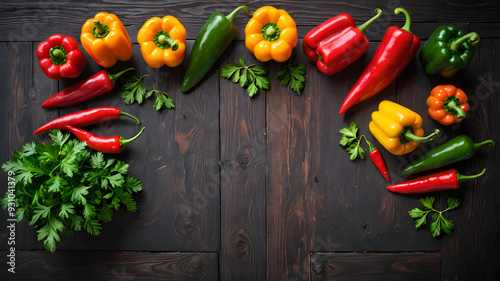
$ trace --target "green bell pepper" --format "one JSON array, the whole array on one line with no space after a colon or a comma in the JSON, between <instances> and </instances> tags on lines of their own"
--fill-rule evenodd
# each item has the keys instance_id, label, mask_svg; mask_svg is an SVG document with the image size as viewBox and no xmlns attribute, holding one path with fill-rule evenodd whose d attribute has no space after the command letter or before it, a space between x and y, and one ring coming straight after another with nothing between
<instances>
[{"instance_id":1,"label":"green bell pepper","mask_svg":"<svg viewBox=\"0 0 500 281\"><path fill-rule=\"evenodd\" d=\"M250 12L249 8L245 6L239 6L227 16L222 15L221 13L215 12L210 17L200 31L194 43L185 72L180 89L181 92L185 93L193 87L204 77L235 38L238 32L238 30L233 22L234 17L240 10L245 10L247 16L249 16Z\"/></svg>"},{"instance_id":2,"label":"green bell pepper","mask_svg":"<svg viewBox=\"0 0 500 281\"><path fill-rule=\"evenodd\" d=\"M475 50L474 46L478 44L480 39L478 34L474 32L469 33L465 35L456 25L446 25L437 28L432 34L420 52L420 60L424 65L426 73L431 75L437 73L444 77L450 77L454 75L460 70L462 69L472 60Z\"/></svg>"}]
</instances>

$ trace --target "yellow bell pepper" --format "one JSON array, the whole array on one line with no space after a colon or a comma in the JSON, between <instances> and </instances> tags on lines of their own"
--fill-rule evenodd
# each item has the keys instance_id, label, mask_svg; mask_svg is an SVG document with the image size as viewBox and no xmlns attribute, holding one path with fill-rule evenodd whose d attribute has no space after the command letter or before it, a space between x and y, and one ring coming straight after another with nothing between
<instances>
[{"instance_id":1,"label":"yellow bell pepper","mask_svg":"<svg viewBox=\"0 0 500 281\"><path fill-rule=\"evenodd\" d=\"M440 132L437 128L434 133L424 138L424 132L422 128L423 121L421 116L407 108L391 101L386 100L379 103L379 110L372 113L372 120L369 124L369 128L372 134L379 142L383 146L391 153L397 155L403 155L415 150L420 143L433 140Z\"/></svg>"},{"instance_id":2,"label":"yellow bell pepper","mask_svg":"<svg viewBox=\"0 0 500 281\"><path fill-rule=\"evenodd\" d=\"M146 64L152 68L159 68L165 65L172 67L180 65L184 58L185 50L186 30L179 20L172 16L168 15L161 19L158 17L153 17L144 23L137 36L138 41L141 47L141 53Z\"/></svg>"},{"instance_id":3,"label":"yellow bell pepper","mask_svg":"<svg viewBox=\"0 0 500 281\"><path fill-rule=\"evenodd\" d=\"M83 26L80 39L83 47L92 59L101 66L107 68L114 66L118 60L123 61L127 61L131 59L133 52L132 43L125 28L120 20L116 15L104 12L99 12L92 18L86 21Z\"/></svg>"},{"instance_id":4,"label":"yellow bell pepper","mask_svg":"<svg viewBox=\"0 0 500 281\"><path fill-rule=\"evenodd\" d=\"M264 6L257 10L247 24L245 30L245 43L246 47L259 61L264 62L268 61L272 59L278 62L284 62L290 58L293 49L297 43L297 32L296 23L286 11L269 6Z\"/></svg>"}]
</instances>

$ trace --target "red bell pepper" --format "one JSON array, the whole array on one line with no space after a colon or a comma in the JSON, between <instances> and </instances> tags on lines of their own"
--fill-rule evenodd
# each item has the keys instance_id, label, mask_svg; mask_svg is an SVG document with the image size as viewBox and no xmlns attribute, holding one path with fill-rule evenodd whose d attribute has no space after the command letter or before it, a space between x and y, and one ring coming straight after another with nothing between
<instances>
[{"instance_id":1,"label":"red bell pepper","mask_svg":"<svg viewBox=\"0 0 500 281\"><path fill-rule=\"evenodd\" d=\"M99 123L118 119L121 115L129 117L135 120L139 124L141 123L137 118L125 112L122 112L119 108L113 107L100 107L91 109L83 110L66 115L62 116L51 121L42 126L34 132L34 135L53 129L58 129L62 130L66 129L66 126L71 126L80 128L83 127Z\"/></svg>"},{"instance_id":2,"label":"red bell pepper","mask_svg":"<svg viewBox=\"0 0 500 281\"><path fill-rule=\"evenodd\" d=\"M483 175L487 169L483 169L481 173L474 175L469 176L458 174L456 169L451 169L449 170L435 173L428 175L415 178L401 183L388 186L387 189L393 192L399 193L412 194L425 193L437 191L442 191L446 190L457 189L460 187L460 183L468 179L473 179Z\"/></svg>"},{"instance_id":3,"label":"red bell pepper","mask_svg":"<svg viewBox=\"0 0 500 281\"><path fill-rule=\"evenodd\" d=\"M79 48L78 42L72 36L64 36L59 34L55 34L48 38L47 40L40 43L37 48L37 55L40 67L46 76L52 79L59 80L63 78L76 78L81 74L86 64L86 60Z\"/></svg>"},{"instance_id":4,"label":"red bell pepper","mask_svg":"<svg viewBox=\"0 0 500 281\"><path fill-rule=\"evenodd\" d=\"M106 70L102 70L91 76L79 82L68 87L46 100L41 106L43 108L49 108L70 106L82 102L111 91L115 86L116 81L120 76L126 72L135 69L133 68L128 68L118 73L114 74L109 74Z\"/></svg>"},{"instance_id":5,"label":"red bell pepper","mask_svg":"<svg viewBox=\"0 0 500 281\"><path fill-rule=\"evenodd\" d=\"M318 70L327 75L332 75L343 69L357 60L368 50L369 42L364 34L365 30L382 15L382 9L376 9L377 15L361 25L356 26L354 21L351 15L344 13L329 19L306 34L303 43L303 50L305 54L311 61L316 62Z\"/></svg>"},{"instance_id":6,"label":"red bell pepper","mask_svg":"<svg viewBox=\"0 0 500 281\"><path fill-rule=\"evenodd\" d=\"M403 71L415 55L419 48L420 44L419 38L411 33L411 19L409 13L404 9L399 7L394 10L395 14L403 13L407 19L405 25L401 28L394 26L389 27L384 36L372 59L345 99L338 114L342 114L352 106L373 96L381 91L394 81L399 74Z\"/></svg>"},{"instance_id":7,"label":"red bell pepper","mask_svg":"<svg viewBox=\"0 0 500 281\"><path fill-rule=\"evenodd\" d=\"M126 146L140 136L145 129L145 126L137 135L130 139L125 139L121 136L105 137L96 135L82 129L77 128L70 126L65 127L76 136L81 142L86 142L87 146L97 151L105 153L119 153L123 152Z\"/></svg>"}]
</instances>

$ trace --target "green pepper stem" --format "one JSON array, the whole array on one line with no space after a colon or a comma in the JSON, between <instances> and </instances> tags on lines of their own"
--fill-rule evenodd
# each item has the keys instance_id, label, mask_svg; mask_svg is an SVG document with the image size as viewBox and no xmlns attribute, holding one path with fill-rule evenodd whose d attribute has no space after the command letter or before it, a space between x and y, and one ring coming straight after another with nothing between
<instances>
[{"instance_id":1,"label":"green pepper stem","mask_svg":"<svg viewBox=\"0 0 500 281\"><path fill-rule=\"evenodd\" d=\"M365 135L362 135L360 138L361 141L361 138L364 138L369 148L369 152L371 152L375 150L376 148L373 144L366 139Z\"/></svg>"},{"instance_id":2,"label":"green pepper stem","mask_svg":"<svg viewBox=\"0 0 500 281\"><path fill-rule=\"evenodd\" d=\"M458 50L462 45L464 43L468 40L470 40L473 47L474 46L478 44L480 39L479 35L475 32L471 32L455 40L450 43L449 47L452 52L457 52Z\"/></svg>"},{"instance_id":3,"label":"green pepper stem","mask_svg":"<svg viewBox=\"0 0 500 281\"><path fill-rule=\"evenodd\" d=\"M130 71L131 70L135 70L133 69L135 68L131 67L114 74L110 74L108 71L108 77L112 84L115 84L117 79L126 72Z\"/></svg>"},{"instance_id":4,"label":"green pepper stem","mask_svg":"<svg viewBox=\"0 0 500 281\"><path fill-rule=\"evenodd\" d=\"M133 119L138 123L136 124L140 124L140 120L134 116L128 113L121 111L120 110L120 115L122 115Z\"/></svg>"},{"instance_id":5,"label":"green pepper stem","mask_svg":"<svg viewBox=\"0 0 500 281\"><path fill-rule=\"evenodd\" d=\"M143 132L146 128L144 126L141 131L136 135L133 137L129 139L125 139L121 137L120 140L120 145L122 149L125 149L126 146L133 141L139 137Z\"/></svg>"},{"instance_id":6,"label":"green pepper stem","mask_svg":"<svg viewBox=\"0 0 500 281\"><path fill-rule=\"evenodd\" d=\"M399 29L401 29L406 31L410 33L412 33L411 30L411 18L407 10L403 8L399 7L394 10L394 13L397 15L401 13L403 13L405 16L406 20L404 26Z\"/></svg>"},{"instance_id":7,"label":"green pepper stem","mask_svg":"<svg viewBox=\"0 0 500 281\"><path fill-rule=\"evenodd\" d=\"M492 147L493 146L495 145L494 141L490 139L479 143L474 143L473 145L475 148L476 149L479 147L484 145L487 144Z\"/></svg>"},{"instance_id":8,"label":"green pepper stem","mask_svg":"<svg viewBox=\"0 0 500 281\"><path fill-rule=\"evenodd\" d=\"M471 179L477 178L481 176L486 172L486 168L484 168L481 173L474 175L462 175L458 173L457 174L457 178L459 183L461 183L466 180Z\"/></svg>"},{"instance_id":9,"label":"green pepper stem","mask_svg":"<svg viewBox=\"0 0 500 281\"><path fill-rule=\"evenodd\" d=\"M170 37L168 33L164 32L158 36L158 44L162 45L161 46L166 48L168 45L174 51L176 51L178 48L178 44L174 39ZM161 30L160 32L162 32Z\"/></svg>"},{"instance_id":10,"label":"green pepper stem","mask_svg":"<svg viewBox=\"0 0 500 281\"><path fill-rule=\"evenodd\" d=\"M409 141L420 142L424 142L431 141L440 134L440 130L438 129L437 128L434 132L426 137L419 137L413 134L414 133L410 130L406 130L404 133L404 139L408 140Z\"/></svg>"},{"instance_id":11,"label":"green pepper stem","mask_svg":"<svg viewBox=\"0 0 500 281\"><path fill-rule=\"evenodd\" d=\"M52 54L53 57L58 60L62 60L64 59L64 55L62 51L58 49L53 49Z\"/></svg>"},{"instance_id":12,"label":"green pepper stem","mask_svg":"<svg viewBox=\"0 0 500 281\"><path fill-rule=\"evenodd\" d=\"M379 19L382 15L382 10L378 8L376 8L375 11L377 14L373 17L364 23L356 27L363 33L365 33L366 29L374 22Z\"/></svg>"},{"instance_id":13,"label":"green pepper stem","mask_svg":"<svg viewBox=\"0 0 500 281\"><path fill-rule=\"evenodd\" d=\"M448 102L446 106L450 109L456 112L456 114L454 114L457 118L461 118L459 119L465 118L466 114L461 108L455 101L456 100L450 100L452 101Z\"/></svg>"},{"instance_id":14,"label":"green pepper stem","mask_svg":"<svg viewBox=\"0 0 500 281\"><path fill-rule=\"evenodd\" d=\"M61 65L67 61L67 54L65 50L62 46L53 46L49 51L49 57L53 64L57 65Z\"/></svg>"},{"instance_id":15,"label":"green pepper stem","mask_svg":"<svg viewBox=\"0 0 500 281\"><path fill-rule=\"evenodd\" d=\"M94 37L98 38L102 38L106 36L109 32L109 27L105 24L101 22L98 20L94 20L93 22L95 26L93 30L93 33Z\"/></svg>"},{"instance_id":16,"label":"green pepper stem","mask_svg":"<svg viewBox=\"0 0 500 281\"><path fill-rule=\"evenodd\" d=\"M235 15L240 11L243 10L245 10L245 15L248 16L250 15L250 9L246 6L239 6L228 15L226 17L229 21L233 22L234 20Z\"/></svg>"}]
</instances>

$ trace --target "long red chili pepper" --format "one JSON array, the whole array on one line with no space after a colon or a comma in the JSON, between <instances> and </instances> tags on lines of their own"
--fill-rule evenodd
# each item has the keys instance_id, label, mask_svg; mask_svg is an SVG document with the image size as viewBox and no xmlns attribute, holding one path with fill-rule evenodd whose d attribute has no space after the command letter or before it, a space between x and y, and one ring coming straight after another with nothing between
<instances>
[{"instance_id":1,"label":"long red chili pepper","mask_svg":"<svg viewBox=\"0 0 500 281\"><path fill-rule=\"evenodd\" d=\"M140 136L145 129L145 126L137 135L130 139L125 139L121 136L105 137L96 135L82 129L77 128L70 126L66 126L81 142L86 142L87 146L95 150L105 153L121 153L129 143L133 141Z\"/></svg>"},{"instance_id":2,"label":"long red chili pepper","mask_svg":"<svg viewBox=\"0 0 500 281\"><path fill-rule=\"evenodd\" d=\"M115 86L116 81L120 76L126 72L135 69L133 68L128 68L116 74L111 74L105 70L102 70L87 78L64 89L58 93L46 100L40 107L44 108L65 107L80 103L108 92L112 90Z\"/></svg>"},{"instance_id":3,"label":"long red chili pepper","mask_svg":"<svg viewBox=\"0 0 500 281\"><path fill-rule=\"evenodd\" d=\"M66 129L66 126L71 126L79 128L99 123L118 119L121 115L129 117L135 120L139 124L141 123L137 118L125 112L122 112L119 108L113 107L101 107L97 108L89 109L76 112L66 115L62 116L51 121L42 126L34 132L34 135L53 129L58 129L62 130Z\"/></svg>"},{"instance_id":4,"label":"long red chili pepper","mask_svg":"<svg viewBox=\"0 0 500 281\"><path fill-rule=\"evenodd\" d=\"M365 139L369 147L369 155L372 161L383 176L386 180L390 182L390 178L384 161L381 154L380 150L373 145L372 143L368 142L365 137Z\"/></svg>"},{"instance_id":5,"label":"long red chili pepper","mask_svg":"<svg viewBox=\"0 0 500 281\"><path fill-rule=\"evenodd\" d=\"M469 176L458 174L456 169L452 169L450 170L444 171L423 176L401 183L388 186L387 189L393 192L410 194L423 193L456 189L460 188L460 183L464 181L464 180L476 178L483 175L487 169L483 169L481 173L474 175Z\"/></svg>"},{"instance_id":6,"label":"long red chili pepper","mask_svg":"<svg viewBox=\"0 0 500 281\"><path fill-rule=\"evenodd\" d=\"M352 106L373 96L381 91L394 81L406 67L415 55L420 45L420 41L418 37L412 34L410 29L411 25L411 19L409 13L404 9L399 7L394 10L395 14L403 13L407 19L405 25L401 28L394 26L389 27L383 38L372 59L345 99L338 114L342 114Z\"/></svg>"}]
</instances>

